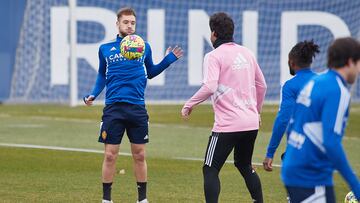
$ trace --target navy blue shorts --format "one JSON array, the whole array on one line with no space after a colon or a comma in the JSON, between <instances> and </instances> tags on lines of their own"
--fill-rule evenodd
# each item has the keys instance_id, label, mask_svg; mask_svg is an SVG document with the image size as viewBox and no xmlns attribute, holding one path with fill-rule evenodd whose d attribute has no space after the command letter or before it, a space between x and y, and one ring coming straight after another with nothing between
<instances>
[{"instance_id":1,"label":"navy blue shorts","mask_svg":"<svg viewBox=\"0 0 360 203\"><path fill-rule=\"evenodd\" d=\"M318 186L313 188L309 188L297 187L286 186L287 191L290 199L290 203L297 203L304 202L302 203L310 202L318 202L335 203L335 195L334 190L332 186Z\"/></svg>"},{"instance_id":2,"label":"navy blue shorts","mask_svg":"<svg viewBox=\"0 0 360 203\"><path fill-rule=\"evenodd\" d=\"M113 103L115 104L106 105L103 110L103 114L102 119L100 130L99 142L111 144L120 144L125 131L126 130L127 135L131 143L136 144L143 144L149 142L148 129L148 115L146 110L145 105L139 105L127 103Z\"/></svg>"}]
</instances>

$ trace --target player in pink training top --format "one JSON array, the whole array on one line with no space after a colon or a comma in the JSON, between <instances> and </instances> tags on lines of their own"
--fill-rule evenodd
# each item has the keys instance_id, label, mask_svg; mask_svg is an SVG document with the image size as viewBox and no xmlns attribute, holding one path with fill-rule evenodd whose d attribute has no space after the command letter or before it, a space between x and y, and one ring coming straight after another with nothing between
<instances>
[{"instance_id":1,"label":"player in pink training top","mask_svg":"<svg viewBox=\"0 0 360 203\"><path fill-rule=\"evenodd\" d=\"M207 203L217 203L220 191L220 181L218 175L229 154L234 148L234 163L244 179L248 189L254 202L263 202L262 192L260 179L252 167L251 163L255 140L258 132L260 121L260 114L266 90L266 83L261 70L254 56L250 50L243 46L236 44L233 39L234 27L233 20L225 13L220 12L214 14L210 17L211 41L215 49L209 53L205 55L203 66L203 83L201 87L185 104L181 112L183 118L188 119L194 106L206 100L211 97L213 108L215 115L215 120L211 135L207 147L203 169L205 198Z\"/></svg>"}]
</instances>

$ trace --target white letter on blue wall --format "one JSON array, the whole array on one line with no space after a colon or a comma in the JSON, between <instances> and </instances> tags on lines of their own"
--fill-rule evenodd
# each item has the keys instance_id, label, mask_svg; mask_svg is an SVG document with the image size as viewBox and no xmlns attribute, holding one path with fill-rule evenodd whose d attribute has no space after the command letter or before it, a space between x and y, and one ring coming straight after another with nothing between
<instances>
[{"instance_id":1,"label":"white letter on blue wall","mask_svg":"<svg viewBox=\"0 0 360 203\"><path fill-rule=\"evenodd\" d=\"M159 63L164 57L165 51L165 10L163 9L149 9L147 15L147 40L151 47L152 51L152 56L155 64ZM163 73L150 80L149 81L149 85L164 85L165 83L165 74Z\"/></svg>"},{"instance_id":2,"label":"white letter on blue wall","mask_svg":"<svg viewBox=\"0 0 360 203\"><path fill-rule=\"evenodd\" d=\"M189 24L188 39L188 81L189 85L194 85L192 86L200 85L202 81L202 66L204 54L204 38L211 46L210 36L211 32L209 26L209 17L204 10L189 10L189 15L188 20Z\"/></svg>"},{"instance_id":3,"label":"white letter on blue wall","mask_svg":"<svg viewBox=\"0 0 360 203\"><path fill-rule=\"evenodd\" d=\"M280 64L281 68L280 73L280 79L281 85L292 76L289 74L288 65L288 54L292 47L298 42L297 35L298 35L297 30L298 26L309 25L316 25L326 27L333 34L334 38L350 36L350 32L347 26L343 20L339 17L333 14L325 12L317 11L288 11L282 13L281 20L281 59Z\"/></svg>"},{"instance_id":4,"label":"white letter on blue wall","mask_svg":"<svg viewBox=\"0 0 360 203\"><path fill-rule=\"evenodd\" d=\"M257 57L258 29L258 12L256 11L244 11L243 14L243 18L242 29L243 37L242 44L253 52L255 56L256 59Z\"/></svg>"},{"instance_id":5,"label":"white letter on blue wall","mask_svg":"<svg viewBox=\"0 0 360 203\"><path fill-rule=\"evenodd\" d=\"M69 12L68 7L52 7L51 10L51 85L65 85L69 84L69 56L70 58L68 37L69 35L69 28L68 24L69 20ZM95 43L77 44L77 57L85 59L91 66L94 70L98 71L98 56L97 56L99 45L114 39L117 32L115 25L116 19L116 14L110 10L96 7L77 7L76 9L77 21L87 21L100 23L104 27L105 33L103 40ZM89 32L94 32L94 30L89 30Z\"/></svg>"}]
</instances>

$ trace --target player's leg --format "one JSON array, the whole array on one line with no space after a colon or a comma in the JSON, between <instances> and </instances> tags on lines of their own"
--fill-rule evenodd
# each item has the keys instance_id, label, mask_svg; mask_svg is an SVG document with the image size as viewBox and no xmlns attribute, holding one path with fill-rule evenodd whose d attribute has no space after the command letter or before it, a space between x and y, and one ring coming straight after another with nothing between
<instances>
[{"instance_id":1,"label":"player's leg","mask_svg":"<svg viewBox=\"0 0 360 203\"><path fill-rule=\"evenodd\" d=\"M149 140L148 131L148 117L147 112L144 105L129 105L128 117L128 121L126 126L127 134L131 143L131 150L134 163L134 173L136 178L138 191L138 202L147 203L147 196L146 192L147 184L147 172L146 153L145 148L146 144Z\"/></svg>"},{"instance_id":2,"label":"player's leg","mask_svg":"<svg viewBox=\"0 0 360 203\"><path fill-rule=\"evenodd\" d=\"M141 201L146 199L147 177L147 165L145 157L146 157L145 144L131 144L131 149L134 162L133 167L134 167L134 171L137 183L138 193L138 201L141 202Z\"/></svg>"},{"instance_id":3,"label":"player's leg","mask_svg":"<svg viewBox=\"0 0 360 203\"><path fill-rule=\"evenodd\" d=\"M333 187L329 186L325 187L326 186L318 186L314 188L310 188L294 187L286 186L287 191L290 198L290 203L305 203L318 202L335 203L335 195Z\"/></svg>"},{"instance_id":4,"label":"player's leg","mask_svg":"<svg viewBox=\"0 0 360 203\"><path fill-rule=\"evenodd\" d=\"M251 164L254 146L258 130L254 130L250 131L239 132L237 136L237 144L235 145L234 156L234 163L237 168L243 177L245 181L247 187L249 191L254 202L259 203L263 203L263 198L261 185L260 178L252 167L252 164Z\"/></svg>"},{"instance_id":5,"label":"player's leg","mask_svg":"<svg viewBox=\"0 0 360 203\"><path fill-rule=\"evenodd\" d=\"M105 150L104 151L104 158L102 166L102 171L103 193L103 200L107 201L111 201L111 188L113 181L115 173L116 167L116 161L118 156L121 140L125 130L125 127L122 121L123 114L118 104L112 104L106 106L103 111L102 122L100 131L99 142L104 143Z\"/></svg>"},{"instance_id":6,"label":"player's leg","mask_svg":"<svg viewBox=\"0 0 360 203\"><path fill-rule=\"evenodd\" d=\"M103 192L103 200L106 200L111 201L111 187L113 182L114 176L116 169L116 161L118 156L119 150L119 145L105 144L105 148L104 157L102 168L102 172Z\"/></svg>"},{"instance_id":7,"label":"player's leg","mask_svg":"<svg viewBox=\"0 0 360 203\"><path fill-rule=\"evenodd\" d=\"M228 156L231 152L234 146L234 142L231 136L227 136L227 133L217 133L213 132L209 139L208 145L206 151L205 159L203 169L204 184L204 188L205 198L207 203L217 203L220 192L220 184L219 173Z\"/></svg>"}]
</instances>

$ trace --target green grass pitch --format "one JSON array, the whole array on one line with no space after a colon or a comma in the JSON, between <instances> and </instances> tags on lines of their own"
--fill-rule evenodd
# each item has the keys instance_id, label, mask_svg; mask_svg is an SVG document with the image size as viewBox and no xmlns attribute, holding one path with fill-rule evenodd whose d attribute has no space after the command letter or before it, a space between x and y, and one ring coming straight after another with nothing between
<instances>
[{"instance_id":1,"label":"green grass pitch","mask_svg":"<svg viewBox=\"0 0 360 203\"><path fill-rule=\"evenodd\" d=\"M103 155L99 153L93 153L57 150L10 147L3 145L10 144L21 144L85 149L103 151L103 145L97 142L102 106L88 107L81 106L75 108L53 105L1 105L0 110L0 202L101 202L101 166ZM183 122L180 117L181 105L148 105L148 110L150 117L150 142L147 146L148 178L148 197L151 202L161 203L166 202L192 203L204 202L202 183L202 161L197 161L203 158L213 120L213 114L210 105L201 105L193 111L191 121ZM117 164L117 171L124 170L124 174L116 173L112 196L115 203L131 203L136 202L136 185L132 170L132 157L125 155L120 155ZM251 202L251 198L239 173L231 163L225 165L220 174L221 182L221 189L220 202L226 203L239 202ZM343 143L349 160L356 173L360 174L360 155L358 148L360 144L360 105L352 105L350 117L345 137ZM280 168L276 168L272 173L265 172L260 165L256 167L261 179L265 202L286 202L285 190L280 179ZM256 143L253 159L254 164L262 162L270 136L272 125L278 107L273 105L266 105L263 110L262 125ZM335 188L338 202L342 202L349 189L339 174L335 173ZM130 152L127 138L125 135L120 151L126 154ZM281 164L278 156L284 149L284 141L276 153L275 164ZM232 160L231 155L228 160Z\"/></svg>"}]
</instances>

